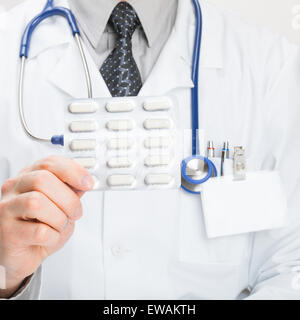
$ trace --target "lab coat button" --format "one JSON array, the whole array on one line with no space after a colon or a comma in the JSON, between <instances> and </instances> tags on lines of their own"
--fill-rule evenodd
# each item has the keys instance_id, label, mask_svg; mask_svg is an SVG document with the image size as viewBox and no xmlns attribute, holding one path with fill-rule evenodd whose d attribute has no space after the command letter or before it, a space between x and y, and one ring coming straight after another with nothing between
<instances>
[{"instance_id":1,"label":"lab coat button","mask_svg":"<svg viewBox=\"0 0 300 320\"><path fill-rule=\"evenodd\" d=\"M112 254L117 257L117 256L121 256L123 252L122 248L121 247L116 245L117 246L113 246L111 249Z\"/></svg>"}]
</instances>

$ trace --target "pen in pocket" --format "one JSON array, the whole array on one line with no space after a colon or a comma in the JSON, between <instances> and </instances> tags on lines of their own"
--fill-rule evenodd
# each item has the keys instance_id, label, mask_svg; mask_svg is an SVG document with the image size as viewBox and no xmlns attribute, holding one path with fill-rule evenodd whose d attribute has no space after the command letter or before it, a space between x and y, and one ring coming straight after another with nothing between
<instances>
[{"instance_id":1,"label":"pen in pocket","mask_svg":"<svg viewBox=\"0 0 300 320\"><path fill-rule=\"evenodd\" d=\"M208 141L207 154L207 158L209 158L210 159L215 157L215 150L213 141L209 140L211 141Z\"/></svg>"},{"instance_id":2,"label":"pen in pocket","mask_svg":"<svg viewBox=\"0 0 300 320\"><path fill-rule=\"evenodd\" d=\"M224 165L225 159L229 159L230 155L229 142L227 141L225 142L224 142L222 151L221 162L221 176L225 175L224 174Z\"/></svg>"}]
</instances>

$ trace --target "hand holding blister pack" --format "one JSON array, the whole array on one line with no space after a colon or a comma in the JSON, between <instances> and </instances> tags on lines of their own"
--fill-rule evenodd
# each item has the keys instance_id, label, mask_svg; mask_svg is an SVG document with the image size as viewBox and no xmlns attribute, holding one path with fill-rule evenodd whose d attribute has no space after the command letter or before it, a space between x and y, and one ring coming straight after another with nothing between
<instances>
[{"instance_id":1,"label":"hand holding blister pack","mask_svg":"<svg viewBox=\"0 0 300 320\"><path fill-rule=\"evenodd\" d=\"M131 190L180 188L180 170L181 154L180 139L178 129L178 106L175 99L169 95L165 97L136 97L80 100L72 101L66 111L65 146L67 155L89 170L95 179L95 190Z\"/></svg>"}]
</instances>

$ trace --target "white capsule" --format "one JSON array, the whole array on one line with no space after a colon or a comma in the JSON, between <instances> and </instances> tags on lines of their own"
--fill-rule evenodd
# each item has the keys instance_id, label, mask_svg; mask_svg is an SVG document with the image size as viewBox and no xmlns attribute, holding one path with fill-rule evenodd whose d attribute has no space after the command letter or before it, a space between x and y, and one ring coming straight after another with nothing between
<instances>
[{"instance_id":1,"label":"white capsule","mask_svg":"<svg viewBox=\"0 0 300 320\"><path fill-rule=\"evenodd\" d=\"M135 180L134 176L130 175L112 175L108 177L107 182L110 187L130 187L134 184Z\"/></svg>"},{"instance_id":2,"label":"white capsule","mask_svg":"<svg viewBox=\"0 0 300 320\"><path fill-rule=\"evenodd\" d=\"M157 100L146 100L143 106L143 108L147 111L153 112L158 111L164 111L169 110L172 106L172 102L170 99L166 98L165 99Z\"/></svg>"},{"instance_id":3,"label":"white capsule","mask_svg":"<svg viewBox=\"0 0 300 320\"><path fill-rule=\"evenodd\" d=\"M97 130L98 126L96 121L73 121L69 126L70 131L75 133L78 132L93 132Z\"/></svg>"},{"instance_id":4,"label":"white capsule","mask_svg":"<svg viewBox=\"0 0 300 320\"><path fill-rule=\"evenodd\" d=\"M167 155L150 155L145 158L145 166L150 167L165 166L169 165L170 159L171 158Z\"/></svg>"},{"instance_id":5,"label":"white capsule","mask_svg":"<svg viewBox=\"0 0 300 320\"><path fill-rule=\"evenodd\" d=\"M171 121L168 119L146 119L144 123L144 128L148 130L159 129L170 129L171 127Z\"/></svg>"},{"instance_id":6,"label":"white capsule","mask_svg":"<svg viewBox=\"0 0 300 320\"><path fill-rule=\"evenodd\" d=\"M131 160L127 157L116 157L108 160L107 165L108 167L112 169L115 168L128 168L132 166L133 164L132 160Z\"/></svg>"},{"instance_id":7,"label":"white capsule","mask_svg":"<svg viewBox=\"0 0 300 320\"><path fill-rule=\"evenodd\" d=\"M132 148L133 144L134 144L134 140L132 139L121 138L117 139L112 139L108 141L107 146L108 149L111 150L129 149Z\"/></svg>"},{"instance_id":8,"label":"white capsule","mask_svg":"<svg viewBox=\"0 0 300 320\"><path fill-rule=\"evenodd\" d=\"M75 114L76 114L95 113L99 108L98 104L94 101L83 101L79 102L78 100L78 102L74 102L69 105L69 112Z\"/></svg>"},{"instance_id":9,"label":"white capsule","mask_svg":"<svg viewBox=\"0 0 300 320\"><path fill-rule=\"evenodd\" d=\"M97 145L97 141L94 139L80 139L76 140L73 140L70 144L70 149L73 151L88 151L95 150Z\"/></svg>"},{"instance_id":10,"label":"white capsule","mask_svg":"<svg viewBox=\"0 0 300 320\"><path fill-rule=\"evenodd\" d=\"M145 183L148 185L167 185L171 183L173 179L173 178L171 175L167 174L148 174L145 179Z\"/></svg>"},{"instance_id":11,"label":"white capsule","mask_svg":"<svg viewBox=\"0 0 300 320\"><path fill-rule=\"evenodd\" d=\"M90 157L82 157L78 158L74 158L73 160L79 164L83 167L87 169L91 169L95 167L97 163L97 162L96 158Z\"/></svg>"},{"instance_id":12,"label":"white capsule","mask_svg":"<svg viewBox=\"0 0 300 320\"><path fill-rule=\"evenodd\" d=\"M129 131L133 129L133 122L130 120L110 120L112 121L108 121L106 125L107 129L111 131Z\"/></svg>"},{"instance_id":13,"label":"white capsule","mask_svg":"<svg viewBox=\"0 0 300 320\"><path fill-rule=\"evenodd\" d=\"M130 112L134 109L135 105L133 101L112 101L107 103L106 108L107 111L112 113L125 112Z\"/></svg>"},{"instance_id":14,"label":"white capsule","mask_svg":"<svg viewBox=\"0 0 300 320\"><path fill-rule=\"evenodd\" d=\"M167 148L170 146L171 142L169 137L150 137L146 139L145 140L144 144L145 148L149 149L160 148Z\"/></svg>"}]
</instances>

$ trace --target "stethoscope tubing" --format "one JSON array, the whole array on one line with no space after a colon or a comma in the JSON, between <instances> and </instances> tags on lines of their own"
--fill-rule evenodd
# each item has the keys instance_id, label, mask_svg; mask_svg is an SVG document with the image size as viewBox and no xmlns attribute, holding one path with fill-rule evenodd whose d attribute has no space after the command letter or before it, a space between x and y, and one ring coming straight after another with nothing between
<instances>
[{"instance_id":1,"label":"stethoscope tubing","mask_svg":"<svg viewBox=\"0 0 300 320\"><path fill-rule=\"evenodd\" d=\"M64 145L64 135L58 135L47 138L40 137L34 134L27 125L24 109L24 78L26 61L28 57L32 35L37 26L46 19L52 16L62 16L67 19L79 50L84 70L87 89L89 99L92 99L93 95L91 78L86 56L83 47L78 26L74 15L69 9L60 7L54 7L53 0L48 0L46 5L41 13L32 19L25 29L22 37L20 49L21 66L20 68L18 92L18 102L20 119L25 132L31 138L39 142L50 142L55 145Z\"/></svg>"},{"instance_id":2,"label":"stethoscope tubing","mask_svg":"<svg viewBox=\"0 0 300 320\"><path fill-rule=\"evenodd\" d=\"M184 160L181 166L182 178L192 185L197 185L205 182L217 172L215 167L211 160L207 158L199 156L198 138L199 124L199 96L198 92L199 82L199 75L200 55L201 51L203 18L200 4L198 0L192 0L195 13L195 34L193 55L192 68L192 80L194 85L191 91L191 109L192 143L192 156ZM59 135L48 138L43 138L36 135L31 131L27 124L24 111L24 77L26 61L28 57L32 35L37 26L46 19L52 16L63 16L68 22L78 47L80 54L85 74L85 78L87 86L88 98L92 99L92 86L90 73L87 62L86 56L83 49L80 33L75 17L70 9L54 6L54 0L48 0L41 13L32 19L25 29L22 37L20 51L21 64L19 80L19 92L18 97L20 118L23 127L28 136L34 140L41 142L50 142L56 145L64 145L64 135ZM196 158L203 161L207 164L208 170L207 175L204 179L198 180L194 180L186 174L188 162Z\"/></svg>"},{"instance_id":3,"label":"stethoscope tubing","mask_svg":"<svg viewBox=\"0 0 300 320\"><path fill-rule=\"evenodd\" d=\"M203 22L202 12L200 4L198 0L192 0L194 6L195 14L195 29L196 27L195 34L194 45L192 67L192 80L194 85L191 91L191 109L192 131L192 155L198 155L198 141L199 119L199 98L198 94L199 74L200 55L201 51L202 35L202 28Z\"/></svg>"},{"instance_id":4,"label":"stethoscope tubing","mask_svg":"<svg viewBox=\"0 0 300 320\"><path fill-rule=\"evenodd\" d=\"M215 166L213 162L209 159L205 157L199 155L200 152L199 147L199 136L198 138L199 130L199 94L198 90L199 86L199 74L200 58L202 39L202 35L203 19L202 12L200 4L198 0L192 0L194 6L195 16L195 35L193 56L192 67L192 80L194 85L191 91L191 109L192 131L192 156L187 158L182 161L181 168L181 176L186 182L192 186L194 186L202 184L209 180L212 176L217 176L217 171ZM187 169L188 163L196 159L205 162L207 166L208 170L207 175L203 179L199 180L191 178L187 173ZM187 189L182 183L181 187L186 191L193 194L200 194L200 192L193 191L192 189Z\"/></svg>"}]
</instances>

